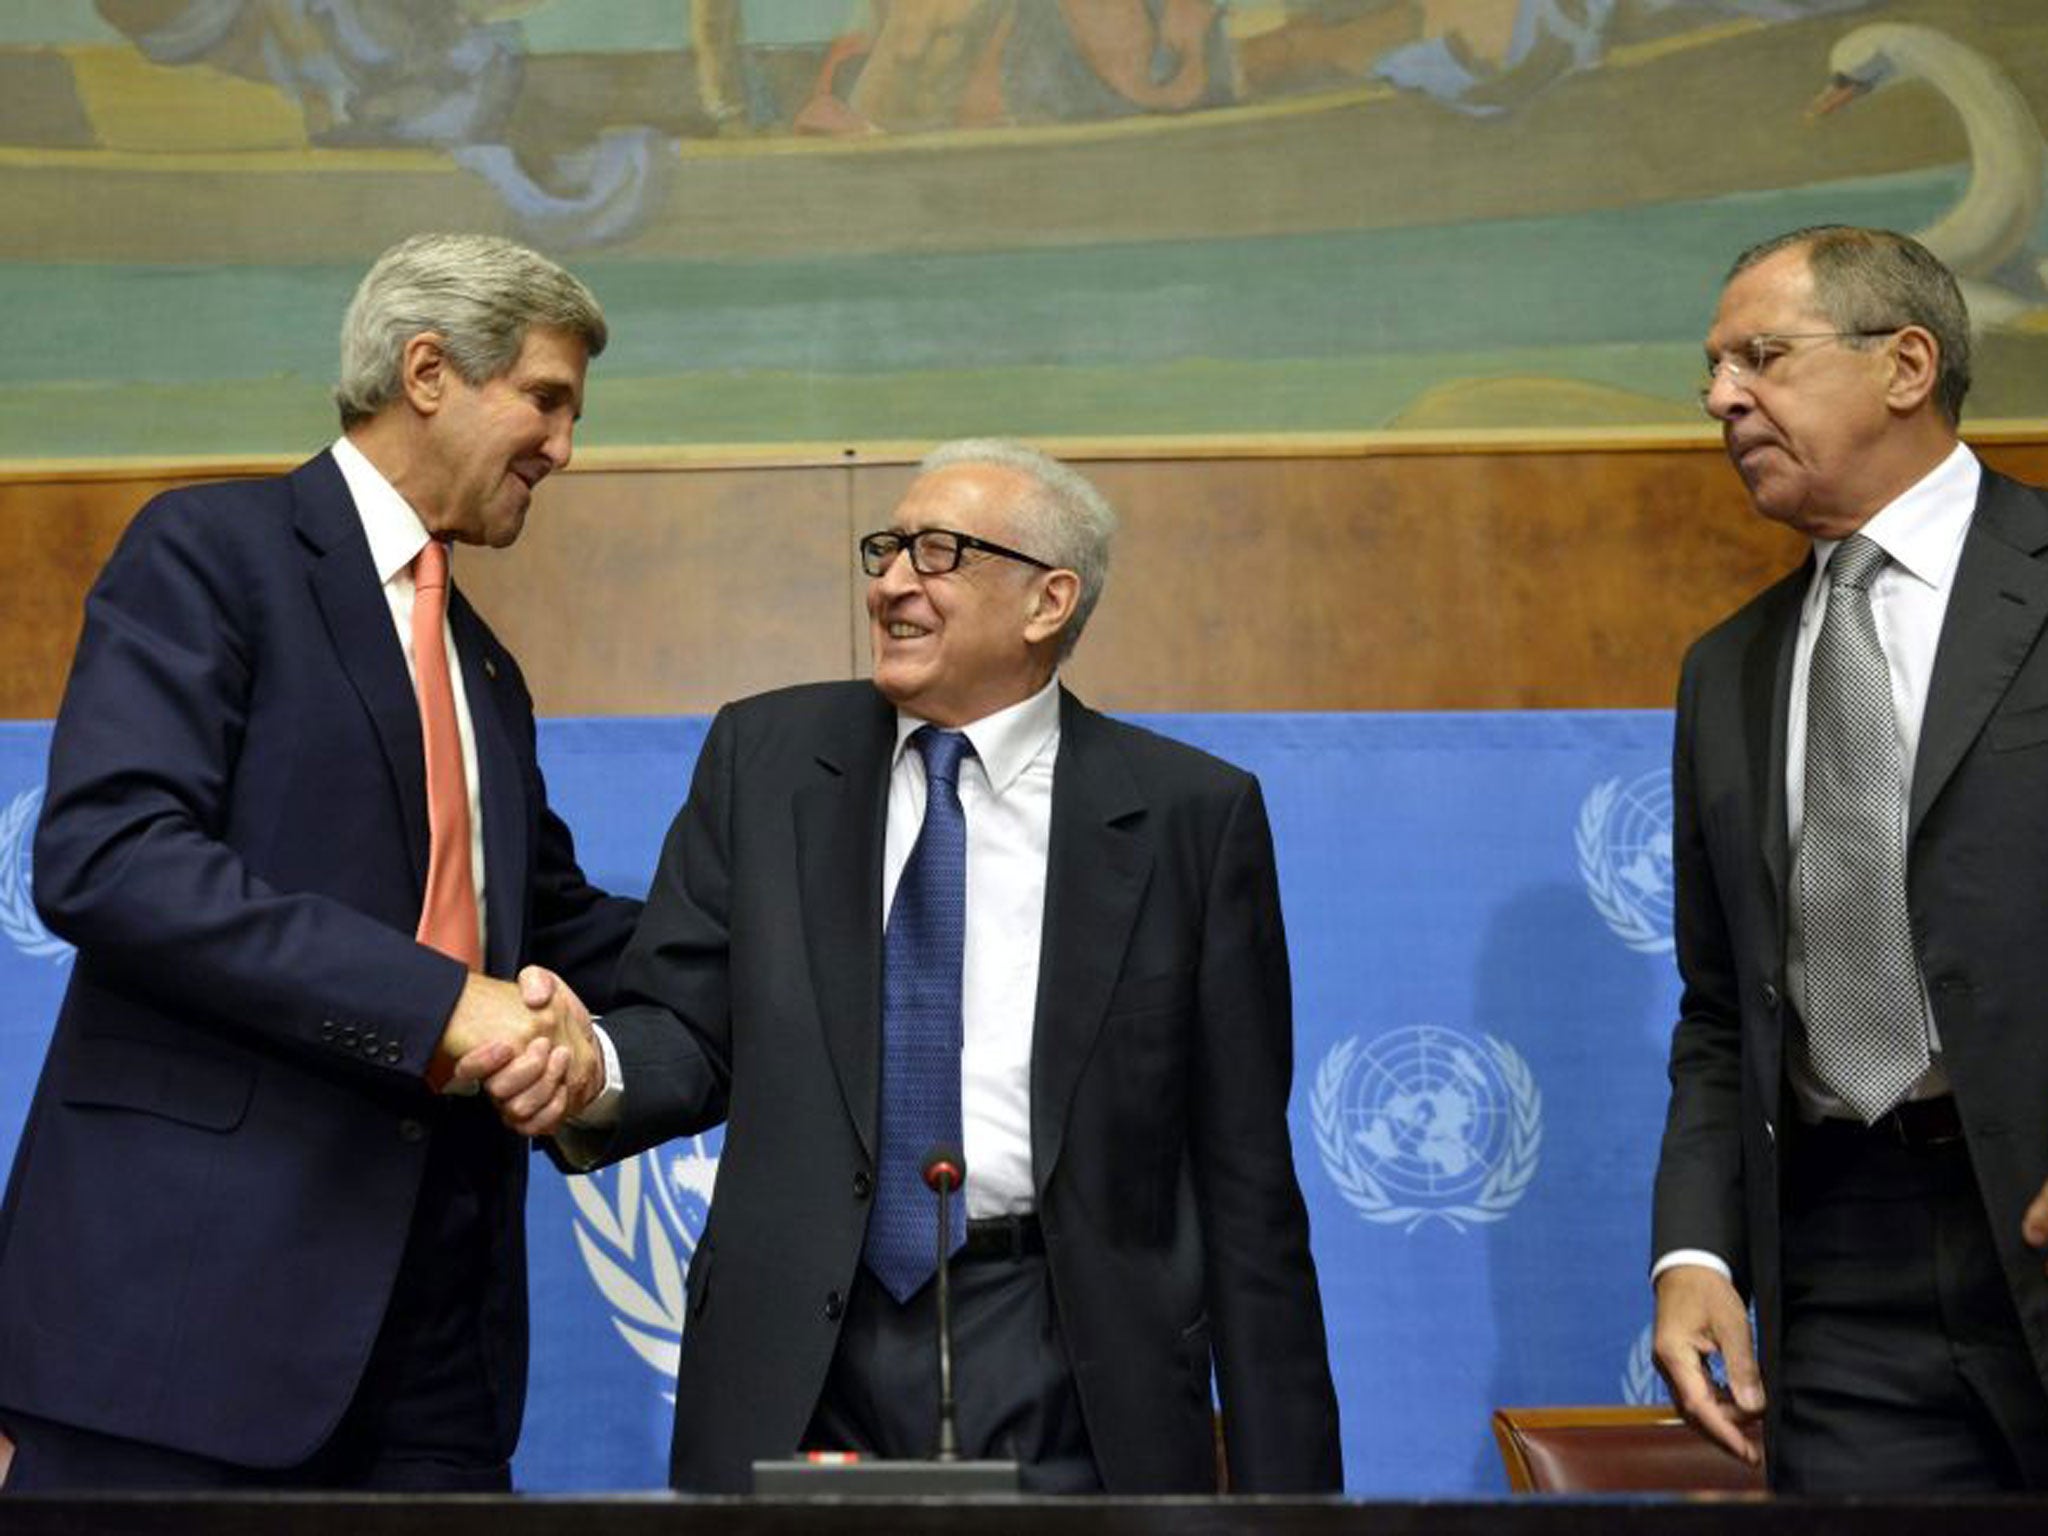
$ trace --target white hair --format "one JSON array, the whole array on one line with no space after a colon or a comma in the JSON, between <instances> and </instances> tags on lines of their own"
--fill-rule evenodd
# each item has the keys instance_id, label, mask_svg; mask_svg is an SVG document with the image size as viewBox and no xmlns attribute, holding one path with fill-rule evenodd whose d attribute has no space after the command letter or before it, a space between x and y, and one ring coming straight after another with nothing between
<instances>
[{"instance_id":1,"label":"white hair","mask_svg":"<svg viewBox=\"0 0 2048 1536\"><path fill-rule=\"evenodd\" d=\"M954 465L986 465L1015 470L1031 480L1035 490L1010 510L1029 553L1055 566L1074 571L1081 581L1073 616L1061 633L1059 655L1063 661L1075 647L1106 583L1118 516L1102 493L1077 470L1036 449L1007 439L971 438L946 442L928 453L919 464L921 472L928 473Z\"/></svg>"}]
</instances>

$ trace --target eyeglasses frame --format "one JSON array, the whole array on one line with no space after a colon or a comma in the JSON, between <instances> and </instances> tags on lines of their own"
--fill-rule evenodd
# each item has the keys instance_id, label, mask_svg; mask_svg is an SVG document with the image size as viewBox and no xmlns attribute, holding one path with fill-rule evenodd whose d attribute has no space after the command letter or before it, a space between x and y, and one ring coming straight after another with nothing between
<instances>
[{"instance_id":1,"label":"eyeglasses frame","mask_svg":"<svg viewBox=\"0 0 2048 1536\"><path fill-rule=\"evenodd\" d=\"M1015 549L956 530L944 528L925 528L907 532L890 529L879 530L861 536L855 543L863 571L872 578L883 575L898 555L908 553L913 571L922 576L946 575L958 570L962 556L970 549L1020 562L1041 570L1052 571L1059 567ZM918 542L929 535L942 535L955 540L953 563L940 569L927 569L919 563L917 552ZM893 546L885 555L871 561L869 544L882 540L893 541Z\"/></svg>"}]
</instances>

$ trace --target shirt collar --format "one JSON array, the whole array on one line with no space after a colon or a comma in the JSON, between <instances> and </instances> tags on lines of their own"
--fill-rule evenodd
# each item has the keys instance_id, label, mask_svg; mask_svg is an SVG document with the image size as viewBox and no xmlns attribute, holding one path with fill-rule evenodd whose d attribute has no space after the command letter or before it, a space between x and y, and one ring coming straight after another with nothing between
<instances>
[{"instance_id":1,"label":"shirt collar","mask_svg":"<svg viewBox=\"0 0 2048 1536\"><path fill-rule=\"evenodd\" d=\"M958 729L969 738L993 793L1000 797L1059 733L1059 680L1056 674L1035 695ZM911 735L928 722L899 709L894 762L899 762Z\"/></svg>"},{"instance_id":2,"label":"shirt collar","mask_svg":"<svg viewBox=\"0 0 2048 1536\"><path fill-rule=\"evenodd\" d=\"M1946 589L1953 575L1977 500L1983 466L1966 446L1960 443L1938 466L1875 514L1858 530L1884 549L1892 564L1908 575L1937 590ZM1840 540L1814 541L1816 571L1822 571Z\"/></svg>"},{"instance_id":3,"label":"shirt collar","mask_svg":"<svg viewBox=\"0 0 2048 1536\"><path fill-rule=\"evenodd\" d=\"M388 584L398 572L409 567L429 538L428 531L417 513L353 442L343 435L332 446L331 453L349 489L368 542L379 584Z\"/></svg>"}]
</instances>

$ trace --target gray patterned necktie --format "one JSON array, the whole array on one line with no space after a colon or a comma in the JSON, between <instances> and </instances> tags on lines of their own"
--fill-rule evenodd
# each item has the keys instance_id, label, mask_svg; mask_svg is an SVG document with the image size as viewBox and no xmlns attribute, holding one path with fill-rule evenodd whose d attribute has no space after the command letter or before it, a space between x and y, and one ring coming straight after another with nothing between
<instances>
[{"instance_id":1,"label":"gray patterned necktie","mask_svg":"<svg viewBox=\"0 0 2048 1536\"><path fill-rule=\"evenodd\" d=\"M1872 1123L1896 1104L1930 1064L1923 996L1908 912L1904 852L1906 814L1902 751L1887 664L1873 618L1868 587L1889 558L1878 544L1859 534L1842 541L1829 561L1826 615L1814 648L1808 687L1804 823L1798 877L1807 968L1806 1032L1811 1063L1820 1081Z\"/></svg>"}]
</instances>

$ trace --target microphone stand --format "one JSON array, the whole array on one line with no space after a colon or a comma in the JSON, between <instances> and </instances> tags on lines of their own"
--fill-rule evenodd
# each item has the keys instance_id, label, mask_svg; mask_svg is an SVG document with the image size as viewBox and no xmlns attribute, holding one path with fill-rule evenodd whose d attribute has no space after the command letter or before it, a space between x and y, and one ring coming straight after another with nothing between
<instances>
[{"instance_id":1,"label":"microphone stand","mask_svg":"<svg viewBox=\"0 0 2048 1536\"><path fill-rule=\"evenodd\" d=\"M956 1462L960 1459L952 1367L950 1308L950 1202L955 1180L954 1169L942 1165L934 1169L932 1183L938 1195L938 1212L936 1262L936 1298L938 1345L939 1399L938 1443L934 1459L941 1462Z\"/></svg>"}]
</instances>

